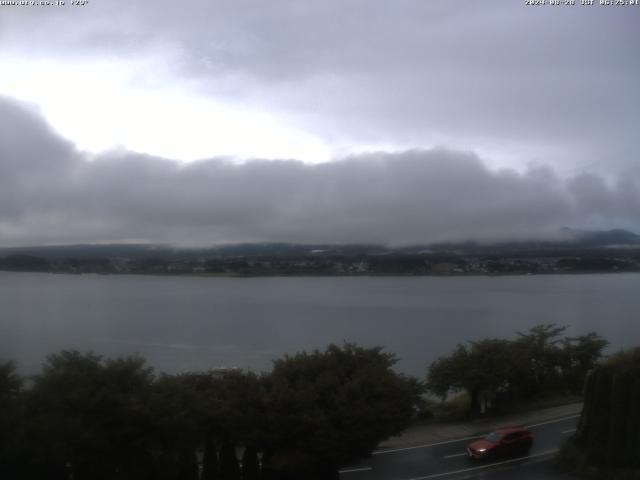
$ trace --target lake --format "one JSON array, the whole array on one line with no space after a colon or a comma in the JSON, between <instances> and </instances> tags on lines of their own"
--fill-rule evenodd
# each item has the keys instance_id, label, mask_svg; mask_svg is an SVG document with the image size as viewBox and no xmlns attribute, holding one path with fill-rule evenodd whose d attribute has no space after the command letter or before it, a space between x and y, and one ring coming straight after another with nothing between
<instances>
[{"instance_id":1,"label":"lake","mask_svg":"<svg viewBox=\"0 0 640 480\"><path fill-rule=\"evenodd\" d=\"M363 346L380 345L399 356L397 370L423 377L430 362L439 356L447 354L460 342L488 337L510 337L537 324L552 322L570 326L568 333L574 336L594 330L612 342L609 351L640 344L640 274L618 274L474 277L315 277L225 278L176 276L73 275L0 272L0 358L17 360L22 373L36 372L47 354L64 349L91 350L108 356L141 353L157 369L170 372L231 365L258 371L270 369L271 361L287 353L324 347L330 343L355 342Z\"/></svg>"}]
</instances>

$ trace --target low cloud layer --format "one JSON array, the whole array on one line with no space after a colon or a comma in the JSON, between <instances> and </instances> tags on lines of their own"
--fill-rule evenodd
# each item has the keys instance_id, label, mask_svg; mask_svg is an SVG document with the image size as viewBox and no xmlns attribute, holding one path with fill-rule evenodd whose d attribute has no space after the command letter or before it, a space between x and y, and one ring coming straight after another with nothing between
<instances>
[{"instance_id":1,"label":"low cloud layer","mask_svg":"<svg viewBox=\"0 0 640 480\"><path fill-rule=\"evenodd\" d=\"M634 165L639 107L640 57L634 47L640 43L640 8L601 5L541 8L510 0L461 4L445 0L415 1L324 0L320 2L193 0L187 3L167 0L93 0L84 7L46 8L6 7L0 16L0 92L39 103L52 123L68 137L98 152L103 145L123 144L142 151L188 159L225 154L244 155L241 145L211 140L223 129L225 138L242 129L226 119L229 110L267 116L251 133L245 120L244 133L255 153L270 156L298 140L303 160L316 161L337 152L353 152L380 145L401 149L444 145L481 152L486 163L519 169L530 161L548 163L564 175L587 169L607 173ZM261 146L260 134L265 124L278 124L285 132L296 132ZM185 105L192 101L203 109L201 118L184 127ZM185 139L167 144L160 132L183 132ZM204 110L207 101L229 108ZM177 106L167 101L168 94L177 94Z\"/></svg>"},{"instance_id":2,"label":"low cloud layer","mask_svg":"<svg viewBox=\"0 0 640 480\"><path fill-rule=\"evenodd\" d=\"M254 160L239 164L223 159L211 159L187 164L125 151L113 152L90 158L53 132L37 112L8 98L0 98L0 242L3 246L115 241L147 241L194 245L254 241L323 242L366 242L399 244L472 239L484 241L552 237L565 225L588 228L624 227L640 231L640 168L630 169L616 180L589 173L563 179L547 167L532 168L525 172L489 169L484 160L472 153L444 149L364 154L314 166L295 160Z\"/></svg>"}]
</instances>

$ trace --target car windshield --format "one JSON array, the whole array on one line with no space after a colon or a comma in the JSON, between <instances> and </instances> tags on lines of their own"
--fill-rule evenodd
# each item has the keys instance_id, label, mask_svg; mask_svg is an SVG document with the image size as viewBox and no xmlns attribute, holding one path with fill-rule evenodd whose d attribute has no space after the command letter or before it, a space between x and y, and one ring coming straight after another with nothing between
<instances>
[{"instance_id":1,"label":"car windshield","mask_svg":"<svg viewBox=\"0 0 640 480\"><path fill-rule=\"evenodd\" d=\"M493 432L491 433L485 437L486 440L493 443L497 443L501 440L502 436L499 432Z\"/></svg>"}]
</instances>

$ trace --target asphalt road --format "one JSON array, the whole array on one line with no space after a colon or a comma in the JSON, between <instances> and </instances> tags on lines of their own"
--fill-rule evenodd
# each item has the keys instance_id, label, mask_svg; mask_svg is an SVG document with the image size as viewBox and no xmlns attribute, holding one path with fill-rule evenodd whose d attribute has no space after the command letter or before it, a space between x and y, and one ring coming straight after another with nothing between
<instances>
[{"instance_id":1,"label":"asphalt road","mask_svg":"<svg viewBox=\"0 0 640 480\"><path fill-rule=\"evenodd\" d=\"M579 415L549 420L529 425L535 436L533 446L528 454L487 462L480 462L469 459L466 452L466 445L489 432L483 432L477 437L470 437L418 446L378 451L369 458L356 465L345 467L340 471L340 480L427 480L434 479L451 480L465 478L489 478L493 480L512 479L570 479L575 477L562 474L556 471L553 465L553 457L562 442L575 431Z\"/></svg>"}]
</instances>

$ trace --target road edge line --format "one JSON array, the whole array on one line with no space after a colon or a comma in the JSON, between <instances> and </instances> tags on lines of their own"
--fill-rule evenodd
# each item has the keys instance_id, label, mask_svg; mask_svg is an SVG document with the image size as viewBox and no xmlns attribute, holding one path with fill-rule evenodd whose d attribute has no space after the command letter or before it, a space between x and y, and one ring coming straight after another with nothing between
<instances>
[{"instance_id":1,"label":"road edge line","mask_svg":"<svg viewBox=\"0 0 640 480\"><path fill-rule=\"evenodd\" d=\"M414 477L407 480L424 480L441 477L449 475L454 475L467 472L490 468L496 466L517 462L525 460L532 458L536 458L556 453L560 450L555 449L543 452L536 454L503 461L475 467L453 471L434 474L418 477Z\"/></svg>"}]
</instances>

